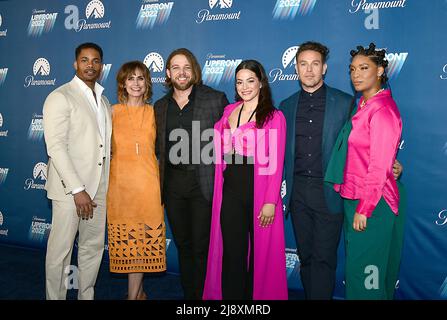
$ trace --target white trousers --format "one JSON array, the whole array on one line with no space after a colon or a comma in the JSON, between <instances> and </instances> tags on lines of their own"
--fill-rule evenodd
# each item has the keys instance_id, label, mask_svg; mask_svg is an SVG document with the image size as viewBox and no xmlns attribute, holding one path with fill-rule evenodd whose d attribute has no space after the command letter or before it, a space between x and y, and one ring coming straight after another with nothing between
<instances>
[{"instance_id":1,"label":"white trousers","mask_svg":"<svg viewBox=\"0 0 447 320\"><path fill-rule=\"evenodd\" d=\"M100 181L97 193L93 200L98 206L94 209L93 218L88 220L82 220L77 214L74 200L68 201L52 201L52 226L47 244L46 263L46 298L49 300L62 300L66 299L67 289L78 288L78 300L94 300L94 287L103 255L105 237L106 215L106 197L107 187L106 183L105 170L103 170ZM78 264L76 273L76 267L70 267L73 246L76 235L79 230L78 247Z\"/></svg>"}]
</instances>

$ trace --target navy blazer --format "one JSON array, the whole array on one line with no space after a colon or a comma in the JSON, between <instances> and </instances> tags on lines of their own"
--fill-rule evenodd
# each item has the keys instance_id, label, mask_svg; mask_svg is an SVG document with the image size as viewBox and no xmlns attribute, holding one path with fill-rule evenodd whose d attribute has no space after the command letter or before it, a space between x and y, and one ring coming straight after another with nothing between
<instances>
[{"instance_id":1,"label":"navy blazer","mask_svg":"<svg viewBox=\"0 0 447 320\"><path fill-rule=\"evenodd\" d=\"M331 155L334 144L341 129L348 119L353 100L353 96L339 90L326 85L326 102L323 127L322 140L322 164L323 172L325 172ZM279 109L283 112L286 119L287 125L287 140L285 154L284 171L282 189L281 194L283 198L283 207L285 215L289 212L294 176L295 150L295 136L296 116L300 94L300 90L280 103ZM324 185L324 191L326 203L331 213L343 213L343 202L341 197L330 186Z\"/></svg>"}]
</instances>

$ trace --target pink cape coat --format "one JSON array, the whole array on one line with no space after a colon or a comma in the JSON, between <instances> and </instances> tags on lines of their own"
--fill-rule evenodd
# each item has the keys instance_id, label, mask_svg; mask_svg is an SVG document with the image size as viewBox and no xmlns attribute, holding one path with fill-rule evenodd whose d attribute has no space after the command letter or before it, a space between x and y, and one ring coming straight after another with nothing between
<instances>
[{"instance_id":1,"label":"pink cape coat","mask_svg":"<svg viewBox=\"0 0 447 320\"><path fill-rule=\"evenodd\" d=\"M245 124L254 129L256 142L254 150L254 210L253 214L254 222L254 263L253 300L284 300L288 299L285 251L284 220L282 210L282 201L280 194L286 138L286 122L282 113L277 110L272 118L265 124L263 130L256 129L254 122ZM223 245L220 224L220 216L223 188L223 172L226 166L223 160L223 140L224 129L229 127L228 118L232 111L242 102L237 102L227 106L222 117L214 126L215 132L214 141L216 161L215 170L214 193L212 208L212 216L207 269L203 299L208 300L222 300L221 282ZM273 224L267 228L260 227L258 216L265 203L275 204L275 215Z\"/></svg>"}]
</instances>

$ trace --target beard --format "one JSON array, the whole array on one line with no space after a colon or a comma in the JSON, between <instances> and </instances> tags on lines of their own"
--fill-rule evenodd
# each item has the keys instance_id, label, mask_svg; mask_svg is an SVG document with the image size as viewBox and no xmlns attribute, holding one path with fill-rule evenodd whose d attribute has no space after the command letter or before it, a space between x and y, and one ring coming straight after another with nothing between
<instances>
[{"instance_id":1,"label":"beard","mask_svg":"<svg viewBox=\"0 0 447 320\"><path fill-rule=\"evenodd\" d=\"M189 81L187 83L183 84L179 84L178 82L170 80L174 88L178 90L186 90L190 88L193 84L193 79L189 79Z\"/></svg>"}]
</instances>

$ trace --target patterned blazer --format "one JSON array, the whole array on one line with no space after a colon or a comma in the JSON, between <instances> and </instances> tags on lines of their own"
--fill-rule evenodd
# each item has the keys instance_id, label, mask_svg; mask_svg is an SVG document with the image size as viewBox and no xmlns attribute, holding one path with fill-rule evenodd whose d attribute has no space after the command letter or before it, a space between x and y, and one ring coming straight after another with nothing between
<instances>
[{"instance_id":1,"label":"patterned blazer","mask_svg":"<svg viewBox=\"0 0 447 320\"><path fill-rule=\"evenodd\" d=\"M196 85L195 89L194 102L193 121L200 121L200 136L205 129L213 129L214 124L221 118L225 106L229 104L227 99L225 93L213 89L205 85ZM171 93L169 93L154 103L154 107L157 130L156 145L156 153L159 160L160 180L160 184L162 195L162 203L163 201L163 190L166 159L168 153L166 149L166 130L167 110ZM200 163L196 171L197 178L200 184L201 189L204 196L208 201L212 201L213 188L214 184L214 164L208 164ZM200 141L200 150L211 141Z\"/></svg>"}]
</instances>

